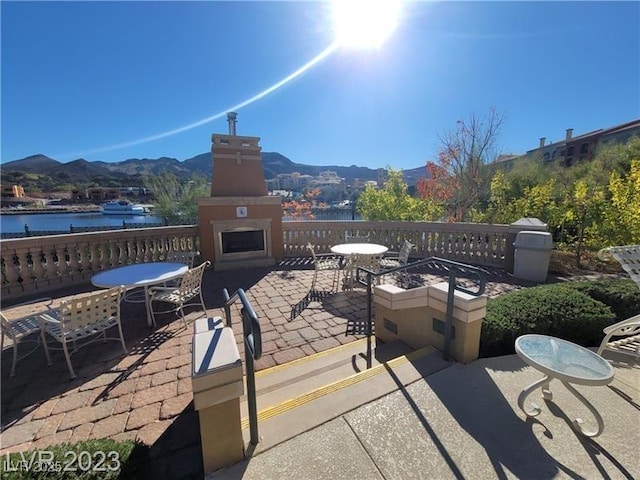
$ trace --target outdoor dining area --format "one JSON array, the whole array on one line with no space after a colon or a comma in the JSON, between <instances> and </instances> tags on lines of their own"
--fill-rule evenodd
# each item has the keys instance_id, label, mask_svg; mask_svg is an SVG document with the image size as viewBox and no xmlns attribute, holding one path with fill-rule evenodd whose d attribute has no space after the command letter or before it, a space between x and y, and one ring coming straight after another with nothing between
<instances>
[{"instance_id":1,"label":"outdoor dining area","mask_svg":"<svg viewBox=\"0 0 640 480\"><path fill-rule=\"evenodd\" d=\"M188 478L185 472L202 475L202 459L198 415L193 406L191 353L194 321L203 318L225 318L223 288L231 292L244 288L261 323L262 357L256 361L256 371L287 364L367 337L368 328L366 270L380 273L420 260L412 243L404 240L399 250L358 236L354 239L345 237L322 250L307 241L307 254L287 257L274 266L216 271L193 250L140 263L109 268L91 274L81 283L49 290L47 298L38 297L26 305L4 305L2 322L5 339L2 360L2 453L31 449L92 438L134 439L152 447L152 457L166 470L164 478ZM426 268L378 276L384 284L408 287L407 283L430 285L445 281L448 274ZM487 277L486 294L491 297L532 285L499 268L484 267ZM625 386L615 383L615 391L629 400L620 404L631 408L625 415L637 416L637 391L633 394L633 381L624 370ZM603 415L606 433L616 423L591 388L585 393ZM239 306L234 306L232 327L240 353L244 348ZM49 323L62 326L67 319L80 325L70 339L61 333L66 329L51 330ZM95 342L74 352L74 342L85 338ZM102 342L102 335L107 331L117 342ZM518 380L519 392L531 382ZM517 394L512 403L517 409Z\"/></svg>"},{"instance_id":2,"label":"outdoor dining area","mask_svg":"<svg viewBox=\"0 0 640 480\"><path fill-rule=\"evenodd\" d=\"M479 359L479 343L488 300L546 282L551 238L542 221L527 217L508 225L433 222L367 221L282 221L281 198L267 195L258 138L235 135L235 114L229 114L230 135L212 135L212 159L215 164L210 196L198 199L199 224L1 240L2 276L1 454L38 450L95 439L136 442L148 449L149 478L201 478L216 470L222 478L319 478L326 471L358 478L546 478L559 476L629 478L640 477L636 449L640 399L637 368L605 362L603 349L624 350L612 336L638 341L638 318L610 327L598 352L546 338L526 338L515 345L519 355ZM325 384L281 398L298 379L279 378L293 367L304 382L324 378ZM635 280L638 272L637 248L625 263ZM568 388L551 393L550 381L560 381ZM547 408L530 404L541 392ZM387 345L395 346L394 355L380 354ZM571 420L575 415L587 419L588 425ZM338 362L332 355L350 353ZM340 378L331 376L339 365Z\"/></svg>"}]
</instances>

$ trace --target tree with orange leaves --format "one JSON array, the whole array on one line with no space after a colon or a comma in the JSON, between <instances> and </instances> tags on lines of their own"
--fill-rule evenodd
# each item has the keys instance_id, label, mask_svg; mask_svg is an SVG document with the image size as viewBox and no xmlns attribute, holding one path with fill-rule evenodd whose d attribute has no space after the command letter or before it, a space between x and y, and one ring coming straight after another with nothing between
<instances>
[{"instance_id":1,"label":"tree with orange leaves","mask_svg":"<svg viewBox=\"0 0 640 480\"><path fill-rule=\"evenodd\" d=\"M317 189L311 189L305 192L302 200L292 200L284 201L282 206L283 210L283 216L287 217L293 220L314 220L315 218L312 208L315 204L315 198L319 196L321 190Z\"/></svg>"},{"instance_id":2,"label":"tree with orange leaves","mask_svg":"<svg viewBox=\"0 0 640 480\"><path fill-rule=\"evenodd\" d=\"M486 116L480 117L474 114L466 120L458 120L455 130L445 132L440 138L441 144L437 162L427 162L426 167L429 178L421 179L418 184L418 190L421 198L442 204L445 209L448 221L465 221L472 207L489 194L490 174L487 164L494 159L496 153L494 149L498 133L503 122L503 115L498 113L492 108Z\"/></svg>"}]
</instances>

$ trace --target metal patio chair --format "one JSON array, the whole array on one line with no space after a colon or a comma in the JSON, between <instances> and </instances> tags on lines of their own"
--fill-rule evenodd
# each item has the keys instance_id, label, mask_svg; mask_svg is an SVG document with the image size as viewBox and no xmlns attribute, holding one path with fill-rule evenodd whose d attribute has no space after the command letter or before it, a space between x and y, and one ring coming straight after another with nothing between
<instances>
[{"instance_id":1,"label":"metal patio chair","mask_svg":"<svg viewBox=\"0 0 640 480\"><path fill-rule=\"evenodd\" d=\"M6 316L5 313L0 312L0 351L4 351L4 346L5 336L11 340L13 353L13 358L10 377L15 376L15 371L17 362L34 352L40 344L40 336L34 339L26 339L30 336L40 331L42 322L42 315L45 311L34 312L11 319ZM52 298L40 298L35 300L14 305L9 308L15 308L47 301L51 304ZM19 356L19 345L22 343L34 343L35 345L27 352Z\"/></svg>"},{"instance_id":2,"label":"metal patio chair","mask_svg":"<svg viewBox=\"0 0 640 480\"><path fill-rule=\"evenodd\" d=\"M178 280L176 286L161 286L149 288L149 303L154 326L156 323L155 318L157 314L174 312L181 317L186 327L188 327L184 312L184 307L191 305L201 305L204 315L206 315L206 308L202 294L202 280L204 271L212 262L206 261L198 266L190 269ZM172 304L174 307L168 310L158 311L154 310L153 306L154 302L162 302Z\"/></svg>"},{"instance_id":3,"label":"metal patio chair","mask_svg":"<svg viewBox=\"0 0 640 480\"><path fill-rule=\"evenodd\" d=\"M315 291L315 287L319 271L333 271L334 273L332 284L332 291L337 291L339 283L340 272L343 266L341 258L334 254L317 254L315 251L315 247L309 242L306 247L311 251L314 267L314 274L311 287L311 291Z\"/></svg>"},{"instance_id":4,"label":"metal patio chair","mask_svg":"<svg viewBox=\"0 0 640 480\"><path fill-rule=\"evenodd\" d=\"M70 356L82 347L99 340L120 340L125 355L127 351L122 330L120 315L121 300L124 292L124 287L115 287L84 294L78 294L61 300L59 307L50 314L46 313L41 315L42 323L41 336L48 364L51 365L49 349L46 338L48 334L61 344L72 380L76 376L71 361ZM119 338L107 338L106 332L113 327L118 327ZM78 342L83 342L79 346Z\"/></svg>"},{"instance_id":5,"label":"metal patio chair","mask_svg":"<svg viewBox=\"0 0 640 480\"><path fill-rule=\"evenodd\" d=\"M640 358L640 314L632 317L607 327L602 331L606 334L598 349L597 353L600 354L607 350L635 357L636 359ZM605 260L612 258L619 262L622 267L629 275L634 282L640 287L640 245L626 245L624 246L614 246L602 249L598 253L599 258Z\"/></svg>"}]
</instances>

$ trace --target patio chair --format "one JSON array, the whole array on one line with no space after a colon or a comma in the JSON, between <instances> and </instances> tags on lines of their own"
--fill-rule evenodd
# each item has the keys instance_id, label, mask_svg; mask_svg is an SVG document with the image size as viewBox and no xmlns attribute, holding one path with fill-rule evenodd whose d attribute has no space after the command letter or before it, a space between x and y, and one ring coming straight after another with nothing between
<instances>
[{"instance_id":1,"label":"patio chair","mask_svg":"<svg viewBox=\"0 0 640 480\"><path fill-rule=\"evenodd\" d=\"M348 233L345 233L345 242L348 243L369 243L370 241L370 235L352 235Z\"/></svg>"},{"instance_id":2,"label":"patio chair","mask_svg":"<svg viewBox=\"0 0 640 480\"><path fill-rule=\"evenodd\" d=\"M380 267L383 269L390 269L395 268L406 265L408 262L409 256L414 246L413 244L406 240L405 240L399 252L388 252L384 255L380 261ZM400 275L405 275L407 271L402 271Z\"/></svg>"},{"instance_id":3,"label":"patio chair","mask_svg":"<svg viewBox=\"0 0 640 480\"><path fill-rule=\"evenodd\" d=\"M195 259L199 255L199 251L177 251L171 250L166 253L165 257L165 261L170 262L175 262L187 264L189 268L193 268ZM179 279L164 282L163 286L167 287L172 286L177 286L179 283Z\"/></svg>"},{"instance_id":4,"label":"patio chair","mask_svg":"<svg viewBox=\"0 0 640 480\"><path fill-rule=\"evenodd\" d=\"M71 361L70 356L80 348L98 340L120 340L124 353L127 353L120 317L120 309L121 299L125 290L123 286L108 289L95 291L88 294L80 294L69 297L61 301L59 307L51 314L42 314L42 325L41 336L48 364L52 364L50 357L46 336L48 334L61 344L65 356L71 379L76 377ZM107 338L106 331L117 326L120 338ZM77 342L91 337L95 337L78 345Z\"/></svg>"},{"instance_id":5,"label":"patio chair","mask_svg":"<svg viewBox=\"0 0 640 480\"><path fill-rule=\"evenodd\" d=\"M316 254L314 246L309 242L306 247L311 251L314 267L314 274L311 287L311 291L315 291L315 287L319 270L320 271L333 271L334 275L332 283L332 291L337 291L339 283L339 276L343 266L342 263L341 258L333 254Z\"/></svg>"},{"instance_id":6,"label":"patio chair","mask_svg":"<svg viewBox=\"0 0 640 480\"><path fill-rule=\"evenodd\" d=\"M623 246L614 246L602 249L598 253L598 257L603 260L605 260L612 257L620 263L622 267L630 276L638 286L640 289L640 245L627 245Z\"/></svg>"},{"instance_id":7,"label":"patio chair","mask_svg":"<svg viewBox=\"0 0 640 480\"><path fill-rule=\"evenodd\" d=\"M165 261L170 262L176 262L188 264L189 268L193 268L194 262L196 257L200 253L197 251L177 251L171 250L166 253L165 257Z\"/></svg>"},{"instance_id":8,"label":"patio chair","mask_svg":"<svg viewBox=\"0 0 640 480\"><path fill-rule=\"evenodd\" d=\"M597 355L602 355L603 351L607 350L626 355L632 356L636 358L640 358L640 314L605 328L604 330L605 336L600 345L597 351ZM622 337L617 339L612 340L613 337Z\"/></svg>"},{"instance_id":9,"label":"patio chair","mask_svg":"<svg viewBox=\"0 0 640 480\"><path fill-rule=\"evenodd\" d=\"M42 321L41 316L43 312L37 312L11 319L7 318L4 313L0 312L0 351L4 350L5 335L11 340L13 353L13 358L10 377L15 376L15 371L17 362L34 352L38 347L40 343L40 335L36 339L26 340L29 336L40 331ZM50 306L51 298L40 298L31 301L13 305L12 308L48 301ZM34 343L33 348L19 356L19 343Z\"/></svg>"},{"instance_id":10,"label":"patio chair","mask_svg":"<svg viewBox=\"0 0 640 480\"><path fill-rule=\"evenodd\" d=\"M408 264L409 255L414 247L414 245L406 240L405 240L399 252L387 252L381 260L380 263L381 267L388 269L394 268Z\"/></svg>"},{"instance_id":11,"label":"patio chair","mask_svg":"<svg viewBox=\"0 0 640 480\"><path fill-rule=\"evenodd\" d=\"M180 315L186 327L188 326L184 312L184 307L191 305L201 305L203 310L203 314L206 315L206 308L202 294L202 280L204 271L212 262L206 261L198 266L190 269L180 278L177 285L165 287L149 287L149 305L152 316L153 324L156 325L156 314L173 312ZM153 307L154 302L162 302L172 304L173 308L162 311L156 311Z\"/></svg>"},{"instance_id":12,"label":"patio chair","mask_svg":"<svg viewBox=\"0 0 640 480\"><path fill-rule=\"evenodd\" d=\"M615 352L640 358L640 314L610 326L604 329L605 336L597 352L599 354L606 350ZM597 253L600 259L606 260L612 257L620 263L623 268L640 288L640 245L625 245L623 246L614 246L602 249ZM614 337L622 337L616 340L610 340Z\"/></svg>"},{"instance_id":13,"label":"patio chair","mask_svg":"<svg viewBox=\"0 0 640 480\"><path fill-rule=\"evenodd\" d=\"M351 291L356 284L357 276L357 268L363 268L375 272L379 272L382 255L360 254L353 254L348 257L346 266L345 267L345 287ZM376 278L376 284L381 284L381 275ZM363 275L360 279L364 279Z\"/></svg>"}]
</instances>

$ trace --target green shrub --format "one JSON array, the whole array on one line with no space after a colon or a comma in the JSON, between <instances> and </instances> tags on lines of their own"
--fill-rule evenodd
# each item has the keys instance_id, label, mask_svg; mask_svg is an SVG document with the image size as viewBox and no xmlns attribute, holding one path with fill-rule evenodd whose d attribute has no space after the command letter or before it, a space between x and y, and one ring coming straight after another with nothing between
<instances>
[{"instance_id":1,"label":"green shrub","mask_svg":"<svg viewBox=\"0 0 640 480\"><path fill-rule=\"evenodd\" d=\"M1 459L0 466L1 478L13 480L23 479L36 480L81 480L136 479L149 478L149 449L144 445L130 441L119 442L111 439L98 439L69 444L62 444L35 450L10 454L8 458L5 454Z\"/></svg>"},{"instance_id":2,"label":"green shrub","mask_svg":"<svg viewBox=\"0 0 640 480\"><path fill-rule=\"evenodd\" d=\"M530 333L544 334L562 338L587 347L598 345L603 337L602 328L616 322L615 314L604 304L575 289L559 284L554 284L529 288L503 295L489 301L487 305L487 314L482 326L480 346L480 357L487 357L514 353L514 342L518 336Z\"/></svg>"},{"instance_id":3,"label":"green shrub","mask_svg":"<svg viewBox=\"0 0 640 480\"><path fill-rule=\"evenodd\" d=\"M624 320L640 313L640 289L634 281L628 278L622 279L608 279L592 281L571 281L562 284L581 292L596 300L601 302L610 307L616 315L618 321Z\"/></svg>"}]
</instances>

